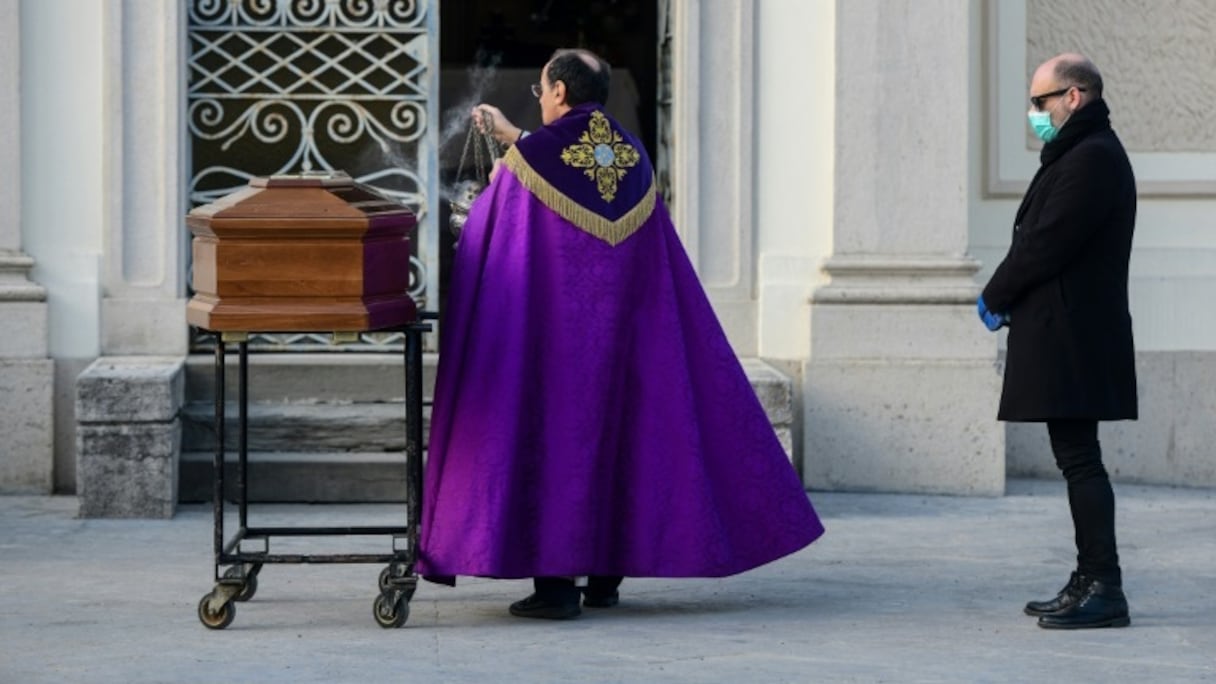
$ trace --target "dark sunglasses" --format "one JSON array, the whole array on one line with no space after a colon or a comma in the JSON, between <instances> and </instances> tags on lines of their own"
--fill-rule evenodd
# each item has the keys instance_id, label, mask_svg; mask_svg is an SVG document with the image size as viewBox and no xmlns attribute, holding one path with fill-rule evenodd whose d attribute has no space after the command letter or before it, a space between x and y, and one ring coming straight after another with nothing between
<instances>
[{"instance_id":1,"label":"dark sunglasses","mask_svg":"<svg viewBox=\"0 0 1216 684\"><path fill-rule=\"evenodd\" d=\"M1054 91L1035 96L1029 98L1032 105L1036 110L1042 110L1045 103L1048 99L1062 95L1074 88L1081 92L1085 92L1087 89L1077 86L1070 86Z\"/></svg>"}]
</instances>

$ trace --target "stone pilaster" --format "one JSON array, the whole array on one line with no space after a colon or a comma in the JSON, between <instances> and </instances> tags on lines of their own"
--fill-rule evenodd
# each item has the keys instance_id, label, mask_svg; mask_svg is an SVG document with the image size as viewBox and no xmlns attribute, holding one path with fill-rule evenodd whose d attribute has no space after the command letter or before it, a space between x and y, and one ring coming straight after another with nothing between
<instances>
[{"instance_id":1,"label":"stone pilaster","mask_svg":"<svg viewBox=\"0 0 1216 684\"><path fill-rule=\"evenodd\" d=\"M672 208L677 229L717 314L737 354L749 357L757 354L757 307L755 294L753 196L754 148L755 0L731 2L702 2L698 0L672 0L676 39L673 46L672 155L674 204Z\"/></svg>"},{"instance_id":2,"label":"stone pilaster","mask_svg":"<svg viewBox=\"0 0 1216 684\"><path fill-rule=\"evenodd\" d=\"M5 132L5 142L0 147L0 331L0 436L0 493L50 493L53 483L53 419L52 402L54 366L48 355L48 346L46 290L28 277L35 261L22 252L21 219L20 23L19 0L0 0L0 130Z\"/></svg>"},{"instance_id":3,"label":"stone pilaster","mask_svg":"<svg viewBox=\"0 0 1216 684\"><path fill-rule=\"evenodd\" d=\"M105 234L102 259L101 356L76 379L76 487L84 517L171 517L177 502L181 425L177 415L184 397L182 364L188 349L188 329L185 319L185 199L183 81L185 6L180 3L107 2L103 11L105 140L106 185Z\"/></svg>"},{"instance_id":4,"label":"stone pilaster","mask_svg":"<svg viewBox=\"0 0 1216 684\"><path fill-rule=\"evenodd\" d=\"M183 219L186 212L183 111L184 4L178 3L112 2L105 8L105 104L108 126L105 151L107 170L107 227L102 266L101 345L102 355L185 354L188 347L184 292L184 252L189 243Z\"/></svg>"},{"instance_id":5,"label":"stone pilaster","mask_svg":"<svg viewBox=\"0 0 1216 684\"><path fill-rule=\"evenodd\" d=\"M27 276L35 261L19 251L0 247L0 339L0 436L0 493L51 493L54 466L53 413L54 362L48 357L46 290L30 281Z\"/></svg>"},{"instance_id":6,"label":"stone pilaster","mask_svg":"<svg viewBox=\"0 0 1216 684\"><path fill-rule=\"evenodd\" d=\"M970 64L973 4L942 0L841 0L837 5L836 162L832 256L822 265L831 282L815 290L811 303L811 351L804 375L804 477L811 488L993 495L1004 493L1004 429L995 419L1000 380L996 366L996 338L983 329L974 314L978 262L967 256L968 230Z\"/></svg>"}]
</instances>

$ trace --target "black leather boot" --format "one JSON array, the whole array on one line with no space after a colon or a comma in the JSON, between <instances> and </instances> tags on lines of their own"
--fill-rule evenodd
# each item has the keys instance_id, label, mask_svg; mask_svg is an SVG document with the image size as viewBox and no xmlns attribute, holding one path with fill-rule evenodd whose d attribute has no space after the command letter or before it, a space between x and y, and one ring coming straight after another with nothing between
<instances>
[{"instance_id":1,"label":"black leather boot","mask_svg":"<svg viewBox=\"0 0 1216 684\"><path fill-rule=\"evenodd\" d=\"M534 579L534 593L525 599L512 603L509 608L511 614L518 617L549 619L571 619L581 614L580 602L580 592L572 580L564 578L538 578Z\"/></svg>"},{"instance_id":2,"label":"black leather boot","mask_svg":"<svg viewBox=\"0 0 1216 684\"><path fill-rule=\"evenodd\" d=\"M1040 617L1038 623L1040 627L1048 629L1079 629L1128 626L1130 621L1126 597L1119 586L1106 583L1100 580L1090 580L1079 600L1063 610Z\"/></svg>"},{"instance_id":3,"label":"black leather boot","mask_svg":"<svg viewBox=\"0 0 1216 684\"><path fill-rule=\"evenodd\" d=\"M1088 578L1078 572L1073 572L1068 583L1062 588L1054 598L1043 601L1031 601L1026 604L1024 611L1028 616L1042 616L1058 612L1071 606L1079 600L1089 582Z\"/></svg>"}]
</instances>

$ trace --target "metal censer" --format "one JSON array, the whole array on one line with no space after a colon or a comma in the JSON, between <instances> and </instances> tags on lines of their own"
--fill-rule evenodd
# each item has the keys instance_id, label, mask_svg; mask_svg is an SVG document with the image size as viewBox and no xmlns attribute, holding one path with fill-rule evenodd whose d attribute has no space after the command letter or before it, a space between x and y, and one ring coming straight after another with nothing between
<instances>
[{"instance_id":1,"label":"metal censer","mask_svg":"<svg viewBox=\"0 0 1216 684\"><path fill-rule=\"evenodd\" d=\"M465 224L472 204L489 183L489 175L494 162L499 157L499 146L490 133L493 128L493 121L490 113L478 111L479 121L471 121L449 201L450 211L449 228L458 240ZM464 178L464 168L472 150L471 178Z\"/></svg>"}]
</instances>

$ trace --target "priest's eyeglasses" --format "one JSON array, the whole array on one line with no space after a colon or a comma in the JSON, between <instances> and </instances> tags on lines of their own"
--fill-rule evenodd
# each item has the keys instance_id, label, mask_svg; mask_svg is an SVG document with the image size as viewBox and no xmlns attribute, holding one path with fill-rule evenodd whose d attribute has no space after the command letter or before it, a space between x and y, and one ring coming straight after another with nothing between
<instances>
[{"instance_id":1,"label":"priest's eyeglasses","mask_svg":"<svg viewBox=\"0 0 1216 684\"><path fill-rule=\"evenodd\" d=\"M533 96L539 99L543 92L541 83L538 82L531 84L530 89Z\"/></svg>"},{"instance_id":2,"label":"priest's eyeglasses","mask_svg":"<svg viewBox=\"0 0 1216 684\"><path fill-rule=\"evenodd\" d=\"M1046 101L1051 98L1065 94L1070 90L1074 88L1081 92L1086 92L1085 88L1077 86L1069 86L1064 88L1039 95L1029 97L1030 101L1035 110L1041 111Z\"/></svg>"}]
</instances>

